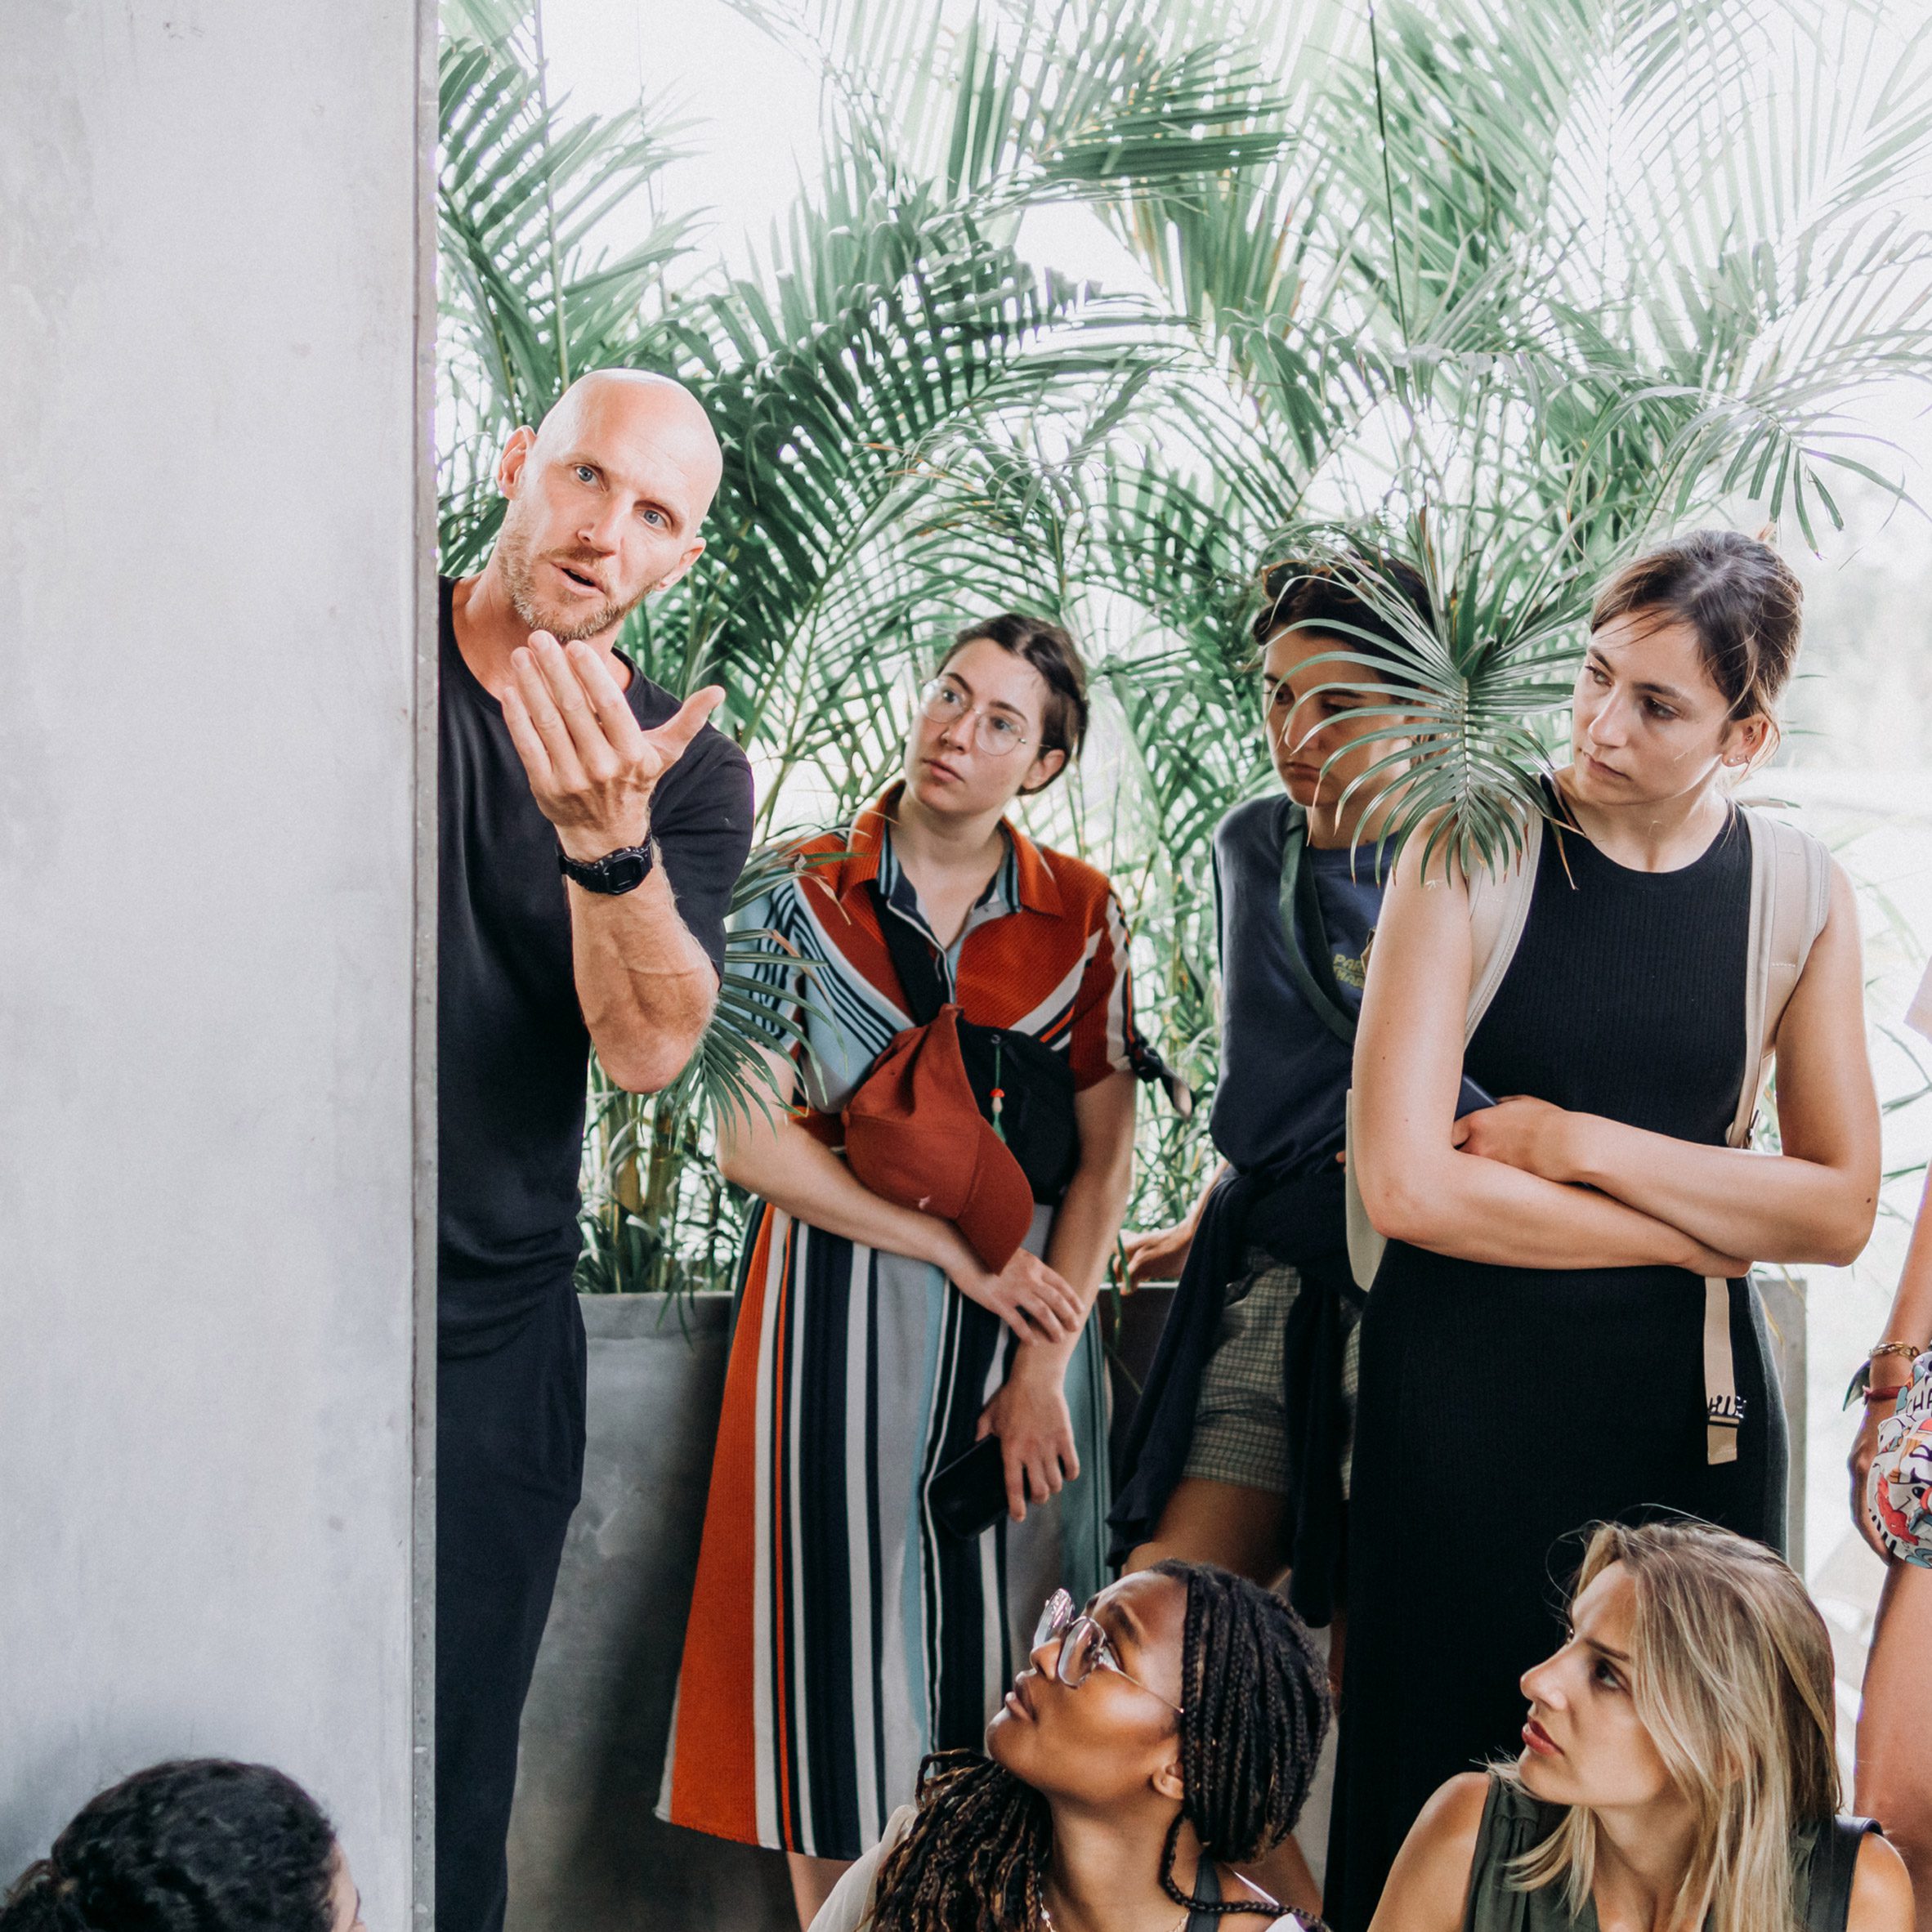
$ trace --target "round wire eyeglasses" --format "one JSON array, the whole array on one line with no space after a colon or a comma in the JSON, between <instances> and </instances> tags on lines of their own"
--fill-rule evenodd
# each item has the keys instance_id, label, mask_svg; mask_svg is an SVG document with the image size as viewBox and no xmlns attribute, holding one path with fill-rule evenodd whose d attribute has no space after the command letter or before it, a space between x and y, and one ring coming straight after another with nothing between
<instances>
[{"instance_id":1,"label":"round wire eyeglasses","mask_svg":"<svg viewBox=\"0 0 1932 1932\"><path fill-rule=\"evenodd\" d=\"M950 726L971 718L974 725L973 742L977 749L993 757L1005 756L1029 741L1016 719L969 704L967 694L951 681L937 677L920 689L919 704L922 714L933 722Z\"/></svg>"},{"instance_id":2,"label":"round wire eyeglasses","mask_svg":"<svg viewBox=\"0 0 1932 1932\"><path fill-rule=\"evenodd\" d=\"M1096 1668L1111 1670L1179 1715L1185 1710L1126 1671L1105 1629L1091 1617L1079 1612L1069 1591L1057 1590L1046 1601L1033 1635L1033 1650L1058 1639L1059 1646L1053 1673L1059 1683L1076 1688Z\"/></svg>"}]
</instances>

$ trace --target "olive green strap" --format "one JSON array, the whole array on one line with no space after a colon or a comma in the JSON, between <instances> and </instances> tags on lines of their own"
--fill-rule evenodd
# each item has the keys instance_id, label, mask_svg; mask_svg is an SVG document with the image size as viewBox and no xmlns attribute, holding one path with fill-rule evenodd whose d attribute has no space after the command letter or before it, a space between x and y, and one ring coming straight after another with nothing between
<instances>
[{"instance_id":1,"label":"olive green strap","mask_svg":"<svg viewBox=\"0 0 1932 1932\"><path fill-rule=\"evenodd\" d=\"M1341 1003L1328 953L1326 932L1312 871L1302 864L1308 833L1305 815L1298 807L1291 810L1283 846L1279 905L1290 975L1306 1002L1337 1040L1352 1049L1357 1031L1357 1018ZM1300 941L1304 928L1318 949L1319 968L1312 966ZM1317 973L1324 968L1328 984L1324 986Z\"/></svg>"}]
</instances>

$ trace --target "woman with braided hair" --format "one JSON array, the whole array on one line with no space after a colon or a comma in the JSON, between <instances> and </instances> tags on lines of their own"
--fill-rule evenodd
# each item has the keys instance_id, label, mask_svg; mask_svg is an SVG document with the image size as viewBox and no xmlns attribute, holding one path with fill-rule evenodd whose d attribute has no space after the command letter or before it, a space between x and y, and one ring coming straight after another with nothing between
<instances>
[{"instance_id":1,"label":"woman with braided hair","mask_svg":"<svg viewBox=\"0 0 1932 1932\"><path fill-rule=\"evenodd\" d=\"M1048 1601L1031 1656L986 1731L986 1751L934 1753L922 1766L917 1803L894 1813L882 1843L848 1872L812 1925L815 1932L1205 1932L1232 1916L1283 1932L1310 1927L1230 1868L1263 1857L1294 1828L1313 1775L1330 1711L1324 1666L1286 1602L1243 1578L1208 1566L1168 1560L1120 1580L1078 1612L1064 1591Z\"/></svg>"},{"instance_id":2,"label":"woman with braided hair","mask_svg":"<svg viewBox=\"0 0 1932 1932\"><path fill-rule=\"evenodd\" d=\"M315 1800L293 1781L267 1766L215 1760L162 1763L136 1773L92 1799L57 1836L48 1856L27 1868L0 1907L0 1932L365 1932L357 1892L331 1824Z\"/></svg>"}]
</instances>

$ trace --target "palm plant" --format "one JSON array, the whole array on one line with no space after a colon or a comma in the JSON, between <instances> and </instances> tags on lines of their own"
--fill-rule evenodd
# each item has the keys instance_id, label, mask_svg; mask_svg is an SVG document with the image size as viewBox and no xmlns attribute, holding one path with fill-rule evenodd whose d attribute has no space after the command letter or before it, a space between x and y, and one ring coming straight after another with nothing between
<instances>
[{"instance_id":1,"label":"palm plant","mask_svg":"<svg viewBox=\"0 0 1932 1932\"><path fill-rule=\"evenodd\" d=\"M1208 73L1197 56L1134 58L1124 80L1089 84L1071 101L1036 93L1012 139L991 110L1013 105L991 69L960 96L942 178L908 173L870 110L855 104L822 195L800 207L768 272L707 290L680 283L686 236L673 221L614 264L596 257L592 230L613 193L642 193L669 154L644 110L613 121L568 122L545 92L539 12L473 0L449 33L442 71L445 149L439 199L445 272L444 568L463 570L481 561L500 513L489 486L494 454L512 425L539 418L576 369L619 364L676 367L705 400L725 450L725 476L708 524L709 551L676 592L633 616L624 643L647 673L678 688L715 678L728 691L723 718L771 772L763 818L768 828L795 775L816 783L819 816L842 816L890 765L893 680L916 648L968 606L956 588L974 559L968 536L946 512L945 452L1071 391L1132 392L1143 356L1135 342L1087 341L1083 291L1025 264L1012 244L1017 212L1028 195L1159 176L1180 146L1237 165L1246 136L1197 132L1252 123L1251 81ZM720 1109L764 1104L742 981L770 941L754 931L735 935L718 1022L690 1075L664 1096L640 1102L597 1080L587 1167L591 1273L658 1287L684 1279L670 1228L699 1236L700 1273L716 1277L722 1185L706 1158L709 1118Z\"/></svg>"},{"instance_id":2,"label":"palm plant","mask_svg":"<svg viewBox=\"0 0 1932 1932\"><path fill-rule=\"evenodd\" d=\"M1378 548L1406 553L1429 578L1441 617L1433 632L1407 622L1405 712L1421 714L1422 754L1400 797L1398 836L1428 815L1466 861L1509 849L1561 720L1592 581L1670 523L1718 513L1836 521L1832 472L1878 473L1846 415L1862 391L1925 373L1929 238L1891 211L1887 178L1932 147L1932 87L1883 12L1794 0L1780 13L1709 0L1396 0L1371 11L1224 0L734 0L825 74L827 167L767 263L730 282L696 277L677 219L617 264L589 254L605 192L645 193L666 150L651 110L611 123L571 123L543 96L538 19L502 0L467 0L470 29L445 59L445 245L455 421L444 527L448 563L472 562L491 526L476 484L502 430L539 413L570 370L615 361L675 367L703 394L726 445L727 473L700 568L633 622L628 645L663 682L723 682L727 716L759 765L767 830L843 816L890 770L907 668L963 617L1015 602L1066 619L1089 642L1102 714L1083 781L1051 794L1041 830L1108 867L1135 915L1142 1008L1200 1086L1212 1085L1205 839L1223 811L1266 780L1241 642L1260 558L1293 555L1348 570ZM744 1103L745 1013L728 1010L705 1067L608 1140L592 1196L714 1228L721 1196L703 1157L706 1100ZM1027 261L1019 225L1028 208L1073 196L1091 205L1137 258L1152 294L1079 288ZM1172 1213L1205 1156L1200 1133L1165 1120L1147 1129L1141 1214ZM651 1186L624 1183L621 1149L669 1149Z\"/></svg>"}]
</instances>

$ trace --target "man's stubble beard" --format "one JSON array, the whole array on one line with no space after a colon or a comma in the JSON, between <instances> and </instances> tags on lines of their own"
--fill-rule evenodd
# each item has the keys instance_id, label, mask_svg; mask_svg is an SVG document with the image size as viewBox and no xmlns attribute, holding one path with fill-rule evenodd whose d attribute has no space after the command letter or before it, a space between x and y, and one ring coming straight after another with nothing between
<instances>
[{"instance_id":1,"label":"man's stubble beard","mask_svg":"<svg viewBox=\"0 0 1932 1932\"><path fill-rule=\"evenodd\" d=\"M544 607L535 592L528 539L517 525L513 516L507 517L496 545L496 559L512 608L520 620L533 631L543 629L561 643L591 638L617 626L642 599L644 593L627 602L609 602L584 615L569 615Z\"/></svg>"}]
</instances>

